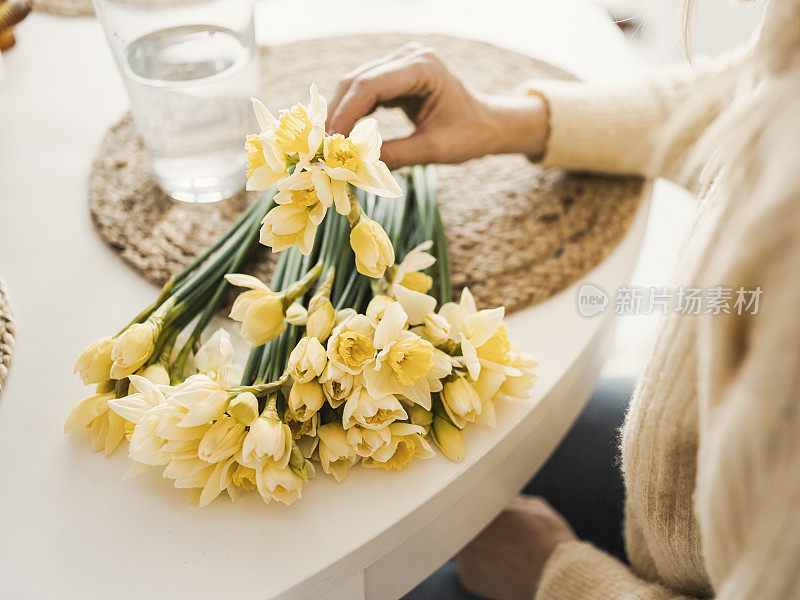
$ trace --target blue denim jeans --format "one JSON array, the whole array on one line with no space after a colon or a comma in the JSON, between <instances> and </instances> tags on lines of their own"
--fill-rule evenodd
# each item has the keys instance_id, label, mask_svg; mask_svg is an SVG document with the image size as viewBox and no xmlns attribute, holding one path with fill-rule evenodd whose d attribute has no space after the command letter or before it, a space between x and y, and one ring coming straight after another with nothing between
<instances>
[{"instance_id":1,"label":"blue denim jeans","mask_svg":"<svg viewBox=\"0 0 800 600\"><path fill-rule=\"evenodd\" d=\"M626 380L606 380L599 382L586 407L562 442L542 468L523 490L525 494L542 496L565 517L580 538L589 542L626 561L622 531L624 500L624 486L619 466L618 447L619 433L633 388L633 381ZM451 559L405 596L402 600L483 600L460 587L456 564Z\"/></svg>"}]
</instances>

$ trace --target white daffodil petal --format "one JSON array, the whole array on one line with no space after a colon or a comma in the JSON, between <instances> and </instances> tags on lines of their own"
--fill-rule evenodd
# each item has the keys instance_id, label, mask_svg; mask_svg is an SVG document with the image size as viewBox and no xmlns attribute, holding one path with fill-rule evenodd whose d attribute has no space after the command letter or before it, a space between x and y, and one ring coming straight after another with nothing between
<instances>
[{"instance_id":1,"label":"white daffodil petal","mask_svg":"<svg viewBox=\"0 0 800 600\"><path fill-rule=\"evenodd\" d=\"M476 350L474 346L466 337L462 335L460 341L464 362L471 378L475 381L478 377L481 369Z\"/></svg>"},{"instance_id":2,"label":"white daffodil petal","mask_svg":"<svg viewBox=\"0 0 800 600\"><path fill-rule=\"evenodd\" d=\"M374 163L363 163L359 169L355 179L349 180L353 185L369 193L372 193L385 198L396 198L402 196L402 191L386 165L379 161Z\"/></svg>"},{"instance_id":3,"label":"white daffodil petal","mask_svg":"<svg viewBox=\"0 0 800 600\"><path fill-rule=\"evenodd\" d=\"M471 342L475 347L479 347L487 341L495 332L502 322L504 315L504 307L499 307L492 309L487 309L479 311L471 315L467 319L467 333Z\"/></svg>"},{"instance_id":4,"label":"white daffodil petal","mask_svg":"<svg viewBox=\"0 0 800 600\"><path fill-rule=\"evenodd\" d=\"M259 99L250 97L258 123L262 131L264 130L271 129L277 126L279 122Z\"/></svg>"},{"instance_id":5,"label":"white daffodil petal","mask_svg":"<svg viewBox=\"0 0 800 600\"><path fill-rule=\"evenodd\" d=\"M399 303L394 303L385 310L383 317L375 329L374 344L376 348L382 348L392 341L398 339L407 322L407 316L402 307Z\"/></svg>"},{"instance_id":6,"label":"white daffodil petal","mask_svg":"<svg viewBox=\"0 0 800 600\"><path fill-rule=\"evenodd\" d=\"M406 314L410 325L416 325L420 324L424 321L425 317L434 311L436 306L436 301L433 297L423 293L409 289L399 284L392 285L392 292Z\"/></svg>"},{"instance_id":7,"label":"white daffodil petal","mask_svg":"<svg viewBox=\"0 0 800 600\"><path fill-rule=\"evenodd\" d=\"M195 356L195 365L200 372L208 373L211 372L216 373L231 362L233 358L233 345L231 341L230 336L223 328L219 328L215 332L198 350Z\"/></svg>"},{"instance_id":8,"label":"white daffodil petal","mask_svg":"<svg viewBox=\"0 0 800 600\"><path fill-rule=\"evenodd\" d=\"M361 159L366 162L375 162L379 160L382 141L379 131L376 119L372 118L365 118L358 122L354 127L349 136L359 151Z\"/></svg>"}]
</instances>

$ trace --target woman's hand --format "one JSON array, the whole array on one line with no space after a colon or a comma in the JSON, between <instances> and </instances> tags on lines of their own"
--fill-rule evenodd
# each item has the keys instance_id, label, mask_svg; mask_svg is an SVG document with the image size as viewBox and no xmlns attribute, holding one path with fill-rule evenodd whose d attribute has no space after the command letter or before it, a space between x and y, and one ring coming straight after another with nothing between
<instances>
[{"instance_id":1,"label":"woman's hand","mask_svg":"<svg viewBox=\"0 0 800 600\"><path fill-rule=\"evenodd\" d=\"M457 163L488 154L519 152L534 156L543 154L547 129L547 111L543 101L535 96L480 96L469 91L432 49L413 43L402 47L394 53L366 64L352 72L339 83L335 96L329 106L327 128L329 132L347 135L359 119L369 114L379 106L400 106L417 126L414 134L407 138L387 141L383 145L381 158L392 169L408 165L434 162L443 163Z\"/></svg>"},{"instance_id":2,"label":"woman's hand","mask_svg":"<svg viewBox=\"0 0 800 600\"><path fill-rule=\"evenodd\" d=\"M530 600L534 597L545 563L559 544L577 539L567 521L540 497L517 496L496 519L463 549L456 557L462 585L472 593L493 600Z\"/></svg>"}]
</instances>

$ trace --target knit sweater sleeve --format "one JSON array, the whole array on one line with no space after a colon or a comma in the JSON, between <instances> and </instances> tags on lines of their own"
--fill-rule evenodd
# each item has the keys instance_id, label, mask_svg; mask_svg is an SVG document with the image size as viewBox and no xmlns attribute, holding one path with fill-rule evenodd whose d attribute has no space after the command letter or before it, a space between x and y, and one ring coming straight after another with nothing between
<instances>
[{"instance_id":1,"label":"knit sweater sleeve","mask_svg":"<svg viewBox=\"0 0 800 600\"><path fill-rule=\"evenodd\" d=\"M542 96L549 108L549 129L547 145L540 164L565 169L668 177L686 186L692 174L683 174L684 160L690 147L726 104L732 90L715 87L712 81L736 59L731 57L693 69L687 65L664 67L644 78L621 84L607 85L551 80L540 80L528 83L527 92Z\"/></svg>"},{"instance_id":2,"label":"knit sweater sleeve","mask_svg":"<svg viewBox=\"0 0 800 600\"><path fill-rule=\"evenodd\" d=\"M656 583L652 583L639 578L626 566L613 557L585 542L572 542L558 546L548 561L541 579L535 600L690 600L686 597L679 595Z\"/></svg>"}]
</instances>

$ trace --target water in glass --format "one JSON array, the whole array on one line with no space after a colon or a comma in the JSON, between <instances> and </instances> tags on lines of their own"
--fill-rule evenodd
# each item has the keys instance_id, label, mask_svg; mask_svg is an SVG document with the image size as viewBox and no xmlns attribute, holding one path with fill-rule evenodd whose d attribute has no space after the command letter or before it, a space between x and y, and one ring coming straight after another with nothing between
<instances>
[{"instance_id":1,"label":"water in glass","mask_svg":"<svg viewBox=\"0 0 800 600\"><path fill-rule=\"evenodd\" d=\"M212 25L184 25L151 32L133 41L125 48L122 70L131 99L135 120L149 152L154 173L161 186L175 199L192 202L214 202L233 194L243 187L244 175L244 141L247 133L256 128L248 98L257 94L258 70L254 44L232 30Z\"/></svg>"}]
</instances>

